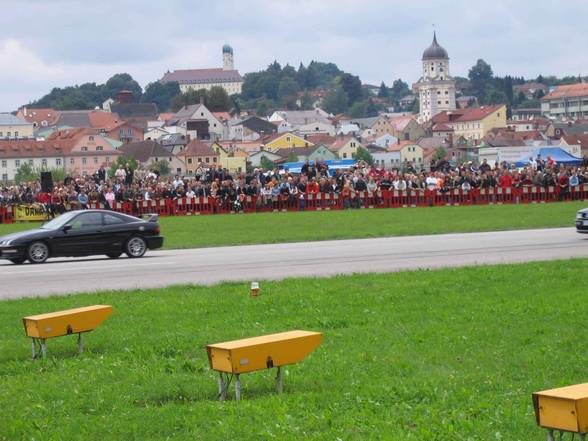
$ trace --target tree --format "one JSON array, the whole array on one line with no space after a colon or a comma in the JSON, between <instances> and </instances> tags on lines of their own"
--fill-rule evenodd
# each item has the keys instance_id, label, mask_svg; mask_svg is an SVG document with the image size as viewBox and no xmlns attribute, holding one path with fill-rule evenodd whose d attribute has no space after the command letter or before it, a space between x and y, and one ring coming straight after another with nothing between
<instances>
[{"instance_id":1,"label":"tree","mask_svg":"<svg viewBox=\"0 0 588 441\"><path fill-rule=\"evenodd\" d=\"M170 109L172 98L181 94L180 88L178 82L170 82L162 83L158 80L147 85L141 100L142 102L151 103L155 103L160 111L166 111Z\"/></svg>"},{"instance_id":2,"label":"tree","mask_svg":"<svg viewBox=\"0 0 588 441\"><path fill-rule=\"evenodd\" d=\"M493 78L493 72L491 66L482 59L478 59L475 65L469 70L468 77L471 83L474 90L474 94L478 97L479 100L483 101L484 95L486 88L487 84L491 82Z\"/></svg>"},{"instance_id":3,"label":"tree","mask_svg":"<svg viewBox=\"0 0 588 441\"><path fill-rule=\"evenodd\" d=\"M214 112L225 112L231 110L232 102L228 94L225 89L219 86L213 86L208 92L206 103L208 109Z\"/></svg>"},{"instance_id":4,"label":"tree","mask_svg":"<svg viewBox=\"0 0 588 441\"><path fill-rule=\"evenodd\" d=\"M392 87L390 91L390 98L393 100L398 101L408 94L409 94L410 90L408 84L400 79L396 79L393 83Z\"/></svg>"},{"instance_id":5,"label":"tree","mask_svg":"<svg viewBox=\"0 0 588 441\"><path fill-rule=\"evenodd\" d=\"M162 160L155 161L151 161L149 165L148 164L148 169L155 172L160 176L165 176L169 175L171 170L170 165L168 161L164 159L160 159Z\"/></svg>"},{"instance_id":6,"label":"tree","mask_svg":"<svg viewBox=\"0 0 588 441\"><path fill-rule=\"evenodd\" d=\"M288 162L298 162L298 157L291 148L288 154Z\"/></svg>"},{"instance_id":7,"label":"tree","mask_svg":"<svg viewBox=\"0 0 588 441\"><path fill-rule=\"evenodd\" d=\"M323 101L323 107L327 112L335 114L343 113L347 111L349 99L346 93L343 89L341 85L337 85L337 86L328 92Z\"/></svg>"},{"instance_id":8,"label":"tree","mask_svg":"<svg viewBox=\"0 0 588 441\"><path fill-rule=\"evenodd\" d=\"M179 95L174 96L171 101L171 105L172 111L176 112L185 106L196 104L200 103L202 101L206 106L209 98L209 92L205 89L199 89L197 90L191 89L186 92Z\"/></svg>"},{"instance_id":9,"label":"tree","mask_svg":"<svg viewBox=\"0 0 588 441\"><path fill-rule=\"evenodd\" d=\"M348 112L349 116L353 117L354 118L360 118L366 116L366 103L364 102L356 102L349 108Z\"/></svg>"},{"instance_id":10,"label":"tree","mask_svg":"<svg viewBox=\"0 0 588 441\"><path fill-rule=\"evenodd\" d=\"M354 159L358 161L364 161L369 165L373 165L374 163L374 159L373 157L368 150L362 147L358 147L355 154L353 156Z\"/></svg>"},{"instance_id":11,"label":"tree","mask_svg":"<svg viewBox=\"0 0 588 441\"><path fill-rule=\"evenodd\" d=\"M444 160L445 160L448 154L447 150L443 147L437 147L434 152L433 155L433 159L437 161Z\"/></svg>"},{"instance_id":12,"label":"tree","mask_svg":"<svg viewBox=\"0 0 588 441\"><path fill-rule=\"evenodd\" d=\"M278 95L279 103L289 109L294 109L297 107L296 104L297 94L300 88L298 84L292 77L286 76L280 81L278 89Z\"/></svg>"},{"instance_id":13,"label":"tree","mask_svg":"<svg viewBox=\"0 0 588 441\"><path fill-rule=\"evenodd\" d=\"M24 183L37 180L38 176L29 164L25 162L18 168L14 179L16 183Z\"/></svg>"},{"instance_id":14,"label":"tree","mask_svg":"<svg viewBox=\"0 0 588 441\"><path fill-rule=\"evenodd\" d=\"M340 76L338 81L344 91L347 95L349 104L352 104L362 99L363 95L362 86L359 77L346 73Z\"/></svg>"},{"instance_id":15,"label":"tree","mask_svg":"<svg viewBox=\"0 0 588 441\"><path fill-rule=\"evenodd\" d=\"M378 92L378 97L383 98L388 98L390 94L390 92L386 85L385 85L384 81L382 81Z\"/></svg>"},{"instance_id":16,"label":"tree","mask_svg":"<svg viewBox=\"0 0 588 441\"><path fill-rule=\"evenodd\" d=\"M308 91L305 91L301 99L301 110L312 110L314 101L312 97Z\"/></svg>"},{"instance_id":17,"label":"tree","mask_svg":"<svg viewBox=\"0 0 588 441\"><path fill-rule=\"evenodd\" d=\"M137 101L141 98L142 92L141 86L128 73L120 73L114 75L108 79L103 88L104 92L103 93L104 99L110 98L114 98L119 91L123 90L127 90L132 92L135 99Z\"/></svg>"},{"instance_id":18,"label":"tree","mask_svg":"<svg viewBox=\"0 0 588 441\"><path fill-rule=\"evenodd\" d=\"M262 156L260 163L261 168L265 170L272 170L275 166L274 162L271 161L271 160L264 156Z\"/></svg>"}]
</instances>

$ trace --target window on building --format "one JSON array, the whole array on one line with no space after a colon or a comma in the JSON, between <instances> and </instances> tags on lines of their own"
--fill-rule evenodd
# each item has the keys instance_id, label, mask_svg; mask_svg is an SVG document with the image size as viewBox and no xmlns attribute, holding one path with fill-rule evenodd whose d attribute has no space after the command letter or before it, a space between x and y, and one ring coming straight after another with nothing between
<instances>
[{"instance_id":1,"label":"window on building","mask_svg":"<svg viewBox=\"0 0 588 441\"><path fill-rule=\"evenodd\" d=\"M87 161L87 158L83 157L85 158L82 158L82 164L85 165L86 165Z\"/></svg>"},{"instance_id":2,"label":"window on building","mask_svg":"<svg viewBox=\"0 0 588 441\"><path fill-rule=\"evenodd\" d=\"M442 104L441 103L441 101L438 101L438 105Z\"/></svg>"},{"instance_id":3,"label":"window on building","mask_svg":"<svg viewBox=\"0 0 588 441\"><path fill-rule=\"evenodd\" d=\"M3 132L0 132L0 137L3 137Z\"/></svg>"},{"instance_id":4,"label":"window on building","mask_svg":"<svg viewBox=\"0 0 588 441\"><path fill-rule=\"evenodd\" d=\"M217 161L217 157L213 157L213 163L216 163Z\"/></svg>"},{"instance_id":5,"label":"window on building","mask_svg":"<svg viewBox=\"0 0 588 441\"><path fill-rule=\"evenodd\" d=\"M449 101L445 101L445 104L449 104Z\"/></svg>"},{"instance_id":6,"label":"window on building","mask_svg":"<svg viewBox=\"0 0 588 441\"><path fill-rule=\"evenodd\" d=\"M47 166L47 159L42 159L42 166L45 167Z\"/></svg>"},{"instance_id":7,"label":"window on building","mask_svg":"<svg viewBox=\"0 0 588 441\"><path fill-rule=\"evenodd\" d=\"M437 95L440 95L441 93L441 91L437 91Z\"/></svg>"},{"instance_id":8,"label":"window on building","mask_svg":"<svg viewBox=\"0 0 588 441\"><path fill-rule=\"evenodd\" d=\"M15 167L18 167L16 168L20 167L20 160L15 160Z\"/></svg>"},{"instance_id":9,"label":"window on building","mask_svg":"<svg viewBox=\"0 0 588 441\"><path fill-rule=\"evenodd\" d=\"M105 159L106 164L109 164L110 162L110 157L107 156Z\"/></svg>"},{"instance_id":10,"label":"window on building","mask_svg":"<svg viewBox=\"0 0 588 441\"><path fill-rule=\"evenodd\" d=\"M34 161L31 159L29 159L28 162L29 166L33 167L32 166L34 165Z\"/></svg>"},{"instance_id":11,"label":"window on building","mask_svg":"<svg viewBox=\"0 0 588 441\"><path fill-rule=\"evenodd\" d=\"M70 158L70 165L74 165L75 164L75 160L74 158Z\"/></svg>"},{"instance_id":12,"label":"window on building","mask_svg":"<svg viewBox=\"0 0 588 441\"><path fill-rule=\"evenodd\" d=\"M206 163L210 163L210 158L208 157L206 157L205 160Z\"/></svg>"},{"instance_id":13,"label":"window on building","mask_svg":"<svg viewBox=\"0 0 588 441\"><path fill-rule=\"evenodd\" d=\"M445 94L446 95L448 95L448 91L446 89Z\"/></svg>"},{"instance_id":14,"label":"window on building","mask_svg":"<svg viewBox=\"0 0 588 441\"><path fill-rule=\"evenodd\" d=\"M286 141L289 142L291 142L291 137L287 136L289 137L286 137Z\"/></svg>"},{"instance_id":15,"label":"window on building","mask_svg":"<svg viewBox=\"0 0 588 441\"><path fill-rule=\"evenodd\" d=\"M18 138L19 134L19 132L17 131L14 132L14 137L17 138Z\"/></svg>"},{"instance_id":16,"label":"window on building","mask_svg":"<svg viewBox=\"0 0 588 441\"><path fill-rule=\"evenodd\" d=\"M96 151L103 151L103 146L97 146L96 149Z\"/></svg>"},{"instance_id":17,"label":"window on building","mask_svg":"<svg viewBox=\"0 0 588 441\"><path fill-rule=\"evenodd\" d=\"M56 166L61 166L62 164L61 158L56 158L55 162Z\"/></svg>"},{"instance_id":18,"label":"window on building","mask_svg":"<svg viewBox=\"0 0 588 441\"><path fill-rule=\"evenodd\" d=\"M7 132L7 137L10 138L11 136L11 132Z\"/></svg>"},{"instance_id":19,"label":"window on building","mask_svg":"<svg viewBox=\"0 0 588 441\"><path fill-rule=\"evenodd\" d=\"M2 160L1 165L4 169L5 168L7 167L7 162L6 160Z\"/></svg>"},{"instance_id":20,"label":"window on building","mask_svg":"<svg viewBox=\"0 0 588 441\"><path fill-rule=\"evenodd\" d=\"M98 164L98 157L94 157L94 164Z\"/></svg>"},{"instance_id":21,"label":"window on building","mask_svg":"<svg viewBox=\"0 0 588 441\"><path fill-rule=\"evenodd\" d=\"M82 146L81 149L81 151L88 151L88 147L86 146Z\"/></svg>"},{"instance_id":22,"label":"window on building","mask_svg":"<svg viewBox=\"0 0 588 441\"><path fill-rule=\"evenodd\" d=\"M128 136L131 137L133 136L133 132L132 128L128 128Z\"/></svg>"},{"instance_id":23,"label":"window on building","mask_svg":"<svg viewBox=\"0 0 588 441\"><path fill-rule=\"evenodd\" d=\"M188 164L192 164L192 158L188 158L187 161Z\"/></svg>"},{"instance_id":24,"label":"window on building","mask_svg":"<svg viewBox=\"0 0 588 441\"><path fill-rule=\"evenodd\" d=\"M2 180L6 182L7 180L8 182L8 176L7 174L3 174L2 176Z\"/></svg>"},{"instance_id":25,"label":"window on building","mask_svg":"<svg viewBox=\"0 0 588 441\"><path fill-rule=\"evenodd\" d=\"M94 136L90 135L89 137L89 141L94 141Z\"/></svg>"},{"instance_id":26,"label":"window on building","mask_svg":"<svg viewBox=\"0 0 588 441\"><path fill-rule=\"evenodd\" d=\"M347 153L343 153L343 157L344 159L347 158Z\"/></svg>"}]
</instances>

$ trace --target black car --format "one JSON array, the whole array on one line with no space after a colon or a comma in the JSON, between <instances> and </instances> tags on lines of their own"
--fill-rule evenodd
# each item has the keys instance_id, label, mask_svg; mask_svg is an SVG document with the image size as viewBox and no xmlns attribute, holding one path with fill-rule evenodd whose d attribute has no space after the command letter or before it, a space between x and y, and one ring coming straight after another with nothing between
<instances>
[{"instance_id":1,"label":"black car","mask_svg":"<svg viewBox=\"0 0 588 441\"><path fill-rule=\"evenodd\" d=\"M16 264L20 264L28 260L32 263L43 263L50 257L83 256L104 254L113 259L118 258L123 252L133 258L143 257L147 249L161 248L164 239L160 234L160 228L155 214L148 220L106 210L80 210L66 213L44 224L38 229L15 233L0 237L0 259L7 259Z\"/></svg>"},{"instance_id":2,"label":"black car","mask_svg":"<svg viewBox=\"0 0 588 441\"><path fill-rule=\"evenodd\" d=\"M578 233L588 233L588 208L587 208L580 210L577 212L576 221L576 228Z\"/></svg>"}]
</instances>

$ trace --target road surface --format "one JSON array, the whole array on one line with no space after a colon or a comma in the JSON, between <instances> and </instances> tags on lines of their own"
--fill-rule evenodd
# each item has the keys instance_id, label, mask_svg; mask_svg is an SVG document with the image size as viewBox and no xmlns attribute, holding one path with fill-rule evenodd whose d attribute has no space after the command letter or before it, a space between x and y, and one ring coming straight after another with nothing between
<instances>
[{"instance_id":1,"label":"road surface","mask_svg":"<svg viewBox=\"0 0 588 441\"><path fill-rule=\"evenodd\" d=\"M456 234L295 243L175 250L153 251L141 259L122 258L115 260L100 257L79 259L54 259L42 265L23 264L19 266L0 260L0 299L117 289L146 288L188 283L213 284L225 281L252 281L304 276L318 276L370 272L387 272L421 268L434 268L483 264L510 263L578 257L588 257L588 235L577 234L574 228Z\"/></svg>"}]
</instances>

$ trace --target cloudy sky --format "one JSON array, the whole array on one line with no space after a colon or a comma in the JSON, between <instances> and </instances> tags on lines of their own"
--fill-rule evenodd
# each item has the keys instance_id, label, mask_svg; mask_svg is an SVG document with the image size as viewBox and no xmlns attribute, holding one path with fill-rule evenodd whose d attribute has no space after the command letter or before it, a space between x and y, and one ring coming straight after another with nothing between
<instances>
[{"instance_id":1,"label":"cloudy sky","mask_svg":"<svg viewBox=\"0 0 588 441\"><path fill-rule=\"evenodd\" d=\"M0 111L11 111L49 92L51 88L88 82L104 83L113 73L128 72L143 85L160 78L167 69L221 67L221 47L226 42L234 46L236 67L242 74L262 69L274 60L296 66L314 60L335 62L342 69L360 76L363 82L378 84L383 80L389 84L399 77L410 83L418 80L422 51L431 43L433 24L436 28L439 41L450 53L452 74L466 76L469 68L480 57L490 63L495 73L534 77L540 74L571 75L588 74L588 34L586 30L588 0L453 0L447 1L389 0L171 0L0 0L3 12L0 16Z\"/></svg>"}]
</instances>

